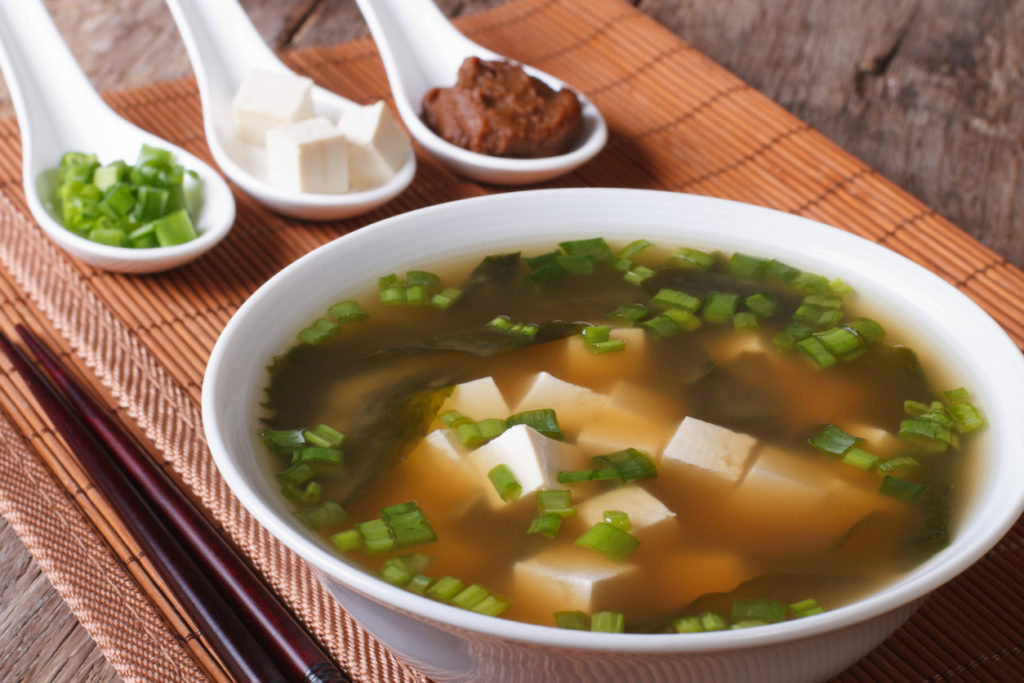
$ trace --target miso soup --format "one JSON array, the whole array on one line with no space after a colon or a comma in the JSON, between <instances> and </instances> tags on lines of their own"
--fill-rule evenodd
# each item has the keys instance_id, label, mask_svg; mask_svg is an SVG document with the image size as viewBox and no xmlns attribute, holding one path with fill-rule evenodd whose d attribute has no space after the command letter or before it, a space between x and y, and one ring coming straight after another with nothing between
<instances>
[{"instance_id":1,"label":"miso soup","mask_svg":"<svg viewBox=\"0 0 1024 683\"><path fill-rule=\"evenodd\" d=\"M337 303L298 333L298 343L270 365L263 436L278 485L300 519L348 561L412 592L489 615L566 628L638 632L687 632L752 626L807 616L848 603L895 580L948 543L950 512L962 503L955 495L972 457L970 433L984 424L964 390L934 385L900 330L883 328L846 284L765 257L659 247L640 241L614 248L597 238L564 243L524 254L500 254L447 270L383 274L373 297Z\"/></svg>"}]
</instances>

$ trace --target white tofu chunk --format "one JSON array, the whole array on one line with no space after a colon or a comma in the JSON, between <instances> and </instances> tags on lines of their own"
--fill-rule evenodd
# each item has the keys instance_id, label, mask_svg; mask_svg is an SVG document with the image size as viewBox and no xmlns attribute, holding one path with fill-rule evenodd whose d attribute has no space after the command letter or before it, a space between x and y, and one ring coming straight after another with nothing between
<instances>
[{"instance_id":1,"label":"white tofu chunk","mask_svg":"<svg viewBox=\"0 0 1024 683\"><path fill-rule=\"evenodd\" d=\"M614 382L616 379L633 377L642 370L647 361L645 346L647 342L645 330L641 328L615 328L610 331L610 338L623 340L627 343L623 350L596 354L588 350L580 333L564 339L564 374L570 381L581 382L600 387L604 383Z\"/></svg>"},{"instance_id":2,"label":"white tofu chunk","mask_svg":"<svg viewBox=\"0 0 1024 683\"><path fill-rule=\"evenodd\" d=\"M856 447L883 458L889 458L906 449L906 445L894 434L882 428L863 423L841 425L842 430L849 434L864 439Z\"/></svg>"},{"instance_id":3,"label":"white tofu chunk","mask_svg":"<svg viewBox=\"0 0 1024 683\"><path fill-rule=\"evenodd\" d=\"M667 508L662 502L641 486L635 484L631 484L610 490L587 500L576 506L578 517L588 528L604 520L604 512L608 510L618 510L627 513L631 527L630 533L640 538L652 532L675 525L675 513Z\"/></svg>"},{"instance_id":4,"label":"white tofu chunk","mask_svg":"<svg viewBox=\"0 0 1024 683\"><path fill-rule=\"evenodd\" d=\"M707 348L708 353L714 363L718 365L725 365L735 360L745 353L762 354L773 353L772 358L778 357L777 350L772 342L756 332L730 332L719 337L714 344L709 344Z\"/></svg>"},{"instance_id":5,"label":"white tofu chunk","mask_svg":"<svg viewBox=\"0 0 1024 683\"><path fill-rule=\"evenodd\" d=\"M458 516L483 495L478 476L465 460L468 450L462 445L454 431L449 429L439 429L429 432L392 472L396 480L407 481L415 493L414 497L433 511L445 511L446 516ZM423 487L423 481L444 481L444 486Z\"/></svg>"},{"instance_id":6,"label":"white tofu chunk","mask_svg":"<svg viewBox=\"0 0 1024 683\"><path fill-rule=\"evenodd\" d=\"M676 422L667 418L664 402L646 390L627 382L620 382L614 388L600 412L582 428L577 438L577 444L594 455L612 452L628 448L634 448L642 452L656 462L660 459L662 451L672 435Z\"/></svg>"},{"instance_id":7,"label":"white tofu chunk","mask_svg":"<svg viewBox=\"0 0 1024 683\"><path fill-rule=\"evenodd\" d=\"M348 191L348 144L342 134L325 118L318 117L295 123L271 128L266 135L269 180L275 186L290 191L323 194L334 194Z\"/></svg>"},{"instance_id":8,"label":"white tofu chunk","mask_svg":"<svg viewBox=\"0 0 1024 683\"><path fill-rule=\"evenodd\" d=\"M311 95L313 79L295 75L256 70L249 75L237 91L233 100L233 112L238 135L245 142L261 146L265 144L266 134L271 128L312 118L314 113Z\"/></svg>"},{"instance_id":9,"label":"white tofu chunk","mask_svg":"<svg viewBox=\"0 0 1024 683\"><path fill-rule=\"evenodd\" d=\"M456 385L453 392L440 408L438 415L450 410L455 410L474 421L478 421L490 418L505 418L509 416L510 410L500 390L491 376L478 379Z\"/></svg>"},{"instance_id":10,"label":"white tofu chunk","mask_svg":"<svg viewBox=\"0 0 1024 683\"><path fill-rule=\"evenodd\" d=\"M515 476L521 487L521 499L542 488L557 488L557 472L583 469L586 462L585 456L575 446L549 438L525 425L516 425L507 430L503 434L468 454L464 460L476 471L478 484L485 490L492 506L502 508L505 504L486 475L499 464L505 464Z\"/></svg>"},{"instance_id":11,"label":"white tofu chunk","mask_svg":"<svg viewBox=\"0 0 1024 683\"><path fill-rule=\"evenodd\" d=\"M575 436L588 421L592 419L607 401L607 396L596 392L588 388L563 381L546 372L539 372L526 393L514 410L515 413L537 409L551 409L555 410L559 425L567 435Z\"/></svg>"},{"instance_id":12,"label":"white tofu chunk","mask_svg":"<svg viewBox=\"0 0 1024 683\"><path fill-rule=\"evenodd\" d=\"M409 137L382 100L374 104L347 111L339 118L338 127L349 142L349 169L350 185L355 189L365 189L385 184L403 166L411 146Z\"/></svg>"},{"instance_id":13,"label":"white tofu chunk","mask_svg":"<svg viewBox=\"0 0 1024 683\"><path fill-rule=\"evenodd\" d=\"M681 423L663 453L661 466L669 469L690 466L698 468L733 482L737 482L743 477L758 441L752 436L738 432L688 416Z\"/></svg>"},{"instance_id":14,"label":"white tofu chunk","mask_svg":"<svg viewBox=\"0 0 1024 683\"><path fill-rule=\"evenodd\" d=\"M605 608L610 600L623 601L621 595L629 593L642 579L642 574L636 565L616 563L592 550L570 546L557 546L514 564L513 579L520 595L525 595L527 600L537 604L544 620L550 620L553 611L580 610L589 613Z\"/></svg>"}]
</instances>

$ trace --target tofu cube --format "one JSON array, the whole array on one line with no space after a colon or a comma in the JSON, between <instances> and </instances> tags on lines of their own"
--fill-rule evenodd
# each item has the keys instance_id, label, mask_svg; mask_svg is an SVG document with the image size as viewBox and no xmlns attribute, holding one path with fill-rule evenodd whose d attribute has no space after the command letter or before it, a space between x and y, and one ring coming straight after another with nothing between
<instances>
[{"instance_id":1,"label":"tofu cube","mask_svg":"<svg viewBox=\"0 0 1024 683\"><path fill-rule=\"evenodd\" d=\"M385 184L404 165L411 146L409 137L382 100L374 104L347 111L340 118L338 127L349 143L349 171L350 185L355 189L365 189Z\"/></svg>"},{"instance_id":2,"label":"tofu cube","mask_svg":"<svg viewBox=\"0 0 1024 683\"><path fill-rule=\"evenodd\" d=\"M288 191L324 194L334 194L348 191L348 145L343 135L326 118L318 117L270 129L266 135L269 180L273 185Z\"/></svg>"},{"instance_id":3,"label":"tofu cube","mask_svg":"<svg viewBox=\"0 0 1024 683\"><path fill-rule=\"evenodd\" d=\"M576 443L594 456L629 448L635 448L657 461L672 435L676 421L668 419L664 403L655 396L631 383L621 382L615 386L606 403L594 419L588 422L581 430Z\"/></svg>"},{"instance_id":4,"label":"tofu cube","mask_svg":"<svg viewBox=\"0 0 1024 683\"><path fill-rule=\"evenodd\" d=\"M549 408L555 410L558 422L563 431L571 438L577 435L584 425L594 418L607 401L607 396L596 392L588 388L563 381L546 372L539 372L519 403L514 409L516 413L528 410Z\"/></svg>"},{"instance_id":5,"label":"tofu cube","mask_svg":"<svg viewBox=\"0 0 1024 683\"><path fill-rule=\"evenodd\" d=\"M499 388L491 376L478 379L456 385L453 392L439 410L438 415L450 410L454 410L474 421L478 421L490 418L505 418L509 416L510 410Z\"/></svg>"},{"instance_id":6,"label":"tofu cube","mask_svg":"<svg viewBox=\"0 0 1024 683\"><path fill-rule=\"evenodd\" d=\"M758 442L754 437L688 416L682 421L663 453L661 465L667 470L679 472L681 468L691 467L697 468L732 482L738 482L743 477Z\"/></svg>"},{"instance_id":7,"label":"tofu cube","mask_svg":"<svg viewBox=\"0 0 1024 683\"><path fill-rule=\"evenodd\" d=\"M478 485L485 490L492 507L499 508L507 504L500 497L487 476L491 469L501 464L506 465L515 476L521 487L521 500L541 488L558 488L557 475L559 471L584 469L586 458L575 446L549 438L525 425L516 425L491 441L468 454L466 460L476 473Z\"/></svg>"},{"instance_id":8,"label":"tofu cube","mask_svg":"<svg viewBox=\"0 0 1024 683\"><path fill-rule=\"evenodd\" d=\"M645 330L641 328L618 328L610 330L610 338L623 340L627 343L623 350L596 354L588 350L581 334L574 335L564 340L564 373L567 380L584 383L600 388L621 378L631 378L640 373L648 360L645 352L646 338Z\"/></svg>"},{"instance_id":9,"label":"tofu cube","mask_svg":"<svg viewBox=\"0 0 1024 683\"><path fill-rule=\"evenodd\" d=\"M668 529L676 524L675 513L667 508L663 503L644 488L636 484L630 484L604 492L576 506L578 519L588 528L604 520L604 512L608 510L620 510L628 515L631 527L630 533L640 538L656 532L660 529Z\"/></svg>"},{"instance_id":10,"label":"tofu cube","mask_svg":"<svg viewBox=\"0 0 1024 683\"><path fill-rule=\"evenodd\" d=\"M519 588L518 593L526 598L517 601L516 609L535 614L543 623L549 622L554 611L579 610L589 613L621 604L642 580L642 574L636 565L616 563L598 553L588 549L559 545L516 563L513 569L513 581Z\"/></svg>"},{"instance_id":11,"label":"tofu cube","mask_svg":"<svg viewBox=\"0 0 1024 683\"><path fill-rule=\"evenodd\" d=\"M249 75L237 91L233 100L233 112L238 135L245 142L262 146L266 141L266 134L271 128L312 118L314 113L311 95L313 83L312 79L295 75L256 70Z\"/></svg>"}]
</instances>

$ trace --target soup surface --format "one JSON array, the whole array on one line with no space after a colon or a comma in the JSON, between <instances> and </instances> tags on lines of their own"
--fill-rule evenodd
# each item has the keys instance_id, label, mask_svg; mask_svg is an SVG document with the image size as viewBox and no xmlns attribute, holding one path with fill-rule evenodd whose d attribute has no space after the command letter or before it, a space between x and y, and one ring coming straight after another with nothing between
<instances>
[{"instance_id":1,"label":"soup surface","mask_svg":"<svg viewBox=\"0 0 1024 683\"><path fill-rule=\"evenodd\" d=\"M441 275L419 271L381 277L379 299L341 303L300 333L300 343L272 363L266 395L268 466L299 517L354 564L418 593L487 614L560 627L636 632L693 631L764 624L835 608L891 582L945 545L955 484L972 456L968 435L982 423L963 392L933 387L914 351L902 345L899 330L882 330L846 285L761 257L659 249L642 241L613 249L596 239L564 243L547 252L493 256Z\"/></svg>"}]
</instances>

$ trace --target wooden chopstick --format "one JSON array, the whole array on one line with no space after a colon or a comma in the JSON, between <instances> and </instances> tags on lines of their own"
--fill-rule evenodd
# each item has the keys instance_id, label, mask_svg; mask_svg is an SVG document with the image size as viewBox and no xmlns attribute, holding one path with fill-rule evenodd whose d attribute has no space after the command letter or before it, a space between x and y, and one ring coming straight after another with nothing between
<instances>
[{"instance_id":1,"label":"wooden chopstick","mask_svg":"<svg viewBox=\"0 0 1024 683\"><path fill-rule=\"evenodd\" d=\"M160 525L150 528L146 535L159 534L162 538L154 542L174 544L176 557L186 557L200 572L202 579L213 587L218 608L231 613L230 626L206 625L194 610L204 611L210 604L186 605L232 675L239 680L282 680L315 683L351 683L296 621L137 442L89 394L36 335L20 324L15 327L52 383L45 378L20 349L0 333L0 348L6 353L97 484L120 514L129 513L134 523L138 521L137 506L145 507ZM119 480L137 500L126 502L127 510L114 501L120 494L107 491L100 479ZM152 554L141 536L138 540L163 574L163 559L158 550ZM165 579L179 595L178 587L165 575ZM214 643L217 637L228 639L227 643Z\"/></svg>"}]
</instances>

